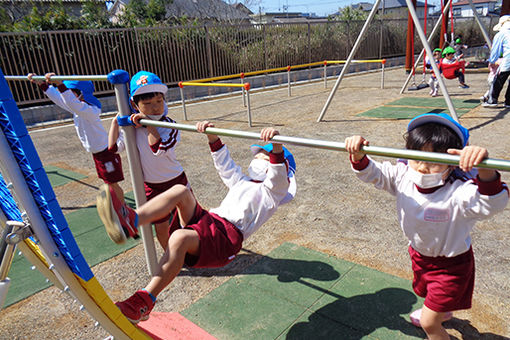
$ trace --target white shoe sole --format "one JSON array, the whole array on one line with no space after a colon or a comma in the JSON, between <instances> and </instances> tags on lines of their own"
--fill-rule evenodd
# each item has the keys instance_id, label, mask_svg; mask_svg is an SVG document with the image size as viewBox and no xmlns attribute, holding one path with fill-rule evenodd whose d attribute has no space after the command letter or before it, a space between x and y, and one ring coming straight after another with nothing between
<instances>
[{"instance_id":1,"label":"white shoe sole","mask_svg":"<svg viewBox=\"0 0 510 340\"><path fill-rule=\"evenodd\" d=\"M107 233L111 240L117 244L121 244L125 243L127 239L123 229L116 213L114 209L108 185L104 184L96 198L97 209L99 216L103 223L105 227Z\"/></svg>"}]
</instances>

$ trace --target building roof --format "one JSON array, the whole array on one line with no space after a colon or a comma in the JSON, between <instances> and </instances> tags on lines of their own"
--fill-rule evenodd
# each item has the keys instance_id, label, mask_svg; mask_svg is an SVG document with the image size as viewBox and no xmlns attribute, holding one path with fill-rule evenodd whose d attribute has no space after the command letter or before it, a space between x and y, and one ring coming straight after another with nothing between
<instances>
[{"instance_id":1,"label":"building roof","mask_svg":"<svg viewBox=\"0 0 510 340\"><path fill-rule=\"evenodd\" d=\"M472 0L473 4L477 4L494 3L498 3L498 0ZM469 1L467 0L461 0L452 4L452 6L458 6L469 5Z\"/></svg>"},{"instance_id":2,"label":"building roof","mask_svg":"<svg viewBox=\"0 0 510 340\"><path fill-rule=\"evenodd\" d=\"M173 0L172 4L166 5L167 13L167 17L179 17L186 16L190 18L222 20L248 20L250 19L249 15L240 10L237 9L221 0Z\"/></svg>"},{"instance_id":3,"label":"building roof","mask_svg":"<svg viewBox=\"0 0 510 340\"><path fill-rule=\"evenodd\" d=\"M401 8L407 8L407 4L405 0L385 0L384 3L384 9ZM353 8L360 8L365 11L369 11L372 9L373 5L372 3L365 2L361 2L352 5ZM425 2L417 1L416 6L417 8L425 6ZM431 4L427 4L428 8L433 8L437 6ZM383 4L382 1L379 5L379 9L383 9Z\"/></svg>"}]
</instances>

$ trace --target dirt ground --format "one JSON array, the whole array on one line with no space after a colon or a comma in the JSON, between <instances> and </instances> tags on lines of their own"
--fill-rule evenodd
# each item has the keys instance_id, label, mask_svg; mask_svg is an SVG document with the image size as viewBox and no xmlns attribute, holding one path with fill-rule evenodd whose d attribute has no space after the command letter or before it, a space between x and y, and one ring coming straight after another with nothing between
<instances>
[{"instance_id":1,"label":"dirt ground","mask_svg":"<svg viewBox=\"0 0 510 340\"><path fill-rule=\"evenodd\" d=\"M212 270L184 270L160 296L155 310L163 312L180 312L281 244L287 241L411 280L412 275L406 240L397 224L394 199L389 195L357 180L344 153L289 145L297 162L298 193L293 202L284 206L256 233L245 242L242 256L225 268ZM246 114L240 95L187 105L187 111L190 125L205 119L215 122L217 127L254 131L266 126L276 126L283 135L337 141L342 141L349 135L360 134L368 138L372 145L403 148L403 133L409 120L382 119L358 117L359 113L405 96L428 96L428 90L398 94L405 78L403 69L386 70L385 89L380 90L380 73L371 73L347 77L342 83L321 123L315 122L333 86L333 81L328 82L328 89L324 89L322 81L292 87L292 97L288 97L286 87L253 93L251 99L254 127L248 128ZM447 331L456 339L508 339L510 333L510 206L505 211L491 219L478 223L472 234L476 263L476 280L473 309L457 312ZM0 339L101 339L109 335L100 327L95 327L93 321L68 294L51 287L2 311L0 315ZM85 181L55 188L58 199L65 212L94 204L97 187L102 183L96 178L91 158L81 147L72 125L30 132L44 165L57 166L88 175ZM184 132L177 152L196 195L205 207L217 206L227 191L212 167L206 136ZM93 268L95 275L113 300L124 299L149 281L142 244ZM488 147L491 157L508 159L510 119L506 108L484 108L480 106L461 117L460 122L471 131L471 143ZM478 99L486 90L486 73L467 74L468 89L459 89L453 79L446 82L453 99ZM228 145L235 160L246 169L251 156L248 147L252 141L224 137L223 141ZM182 108L170 106L169 115L183 124ZM131 190L126 156L123 156L126 178L122 185L126 191ZM510 182L510 172L501 174L505 182ZM103 121L109 127L110 119Z\"/></svg>"}]
</instances>

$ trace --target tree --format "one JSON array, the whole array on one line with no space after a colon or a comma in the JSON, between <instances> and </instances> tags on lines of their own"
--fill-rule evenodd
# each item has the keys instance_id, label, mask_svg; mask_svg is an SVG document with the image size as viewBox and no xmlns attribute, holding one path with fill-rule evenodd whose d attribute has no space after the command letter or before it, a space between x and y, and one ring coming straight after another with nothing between
<instances>
[{"instance_id":1,"label":"tree","mask_svg":"<svg viewBox=\"0 0 510 340\"><path fill-rule=\"evenodd\" d=\"M109 18L108 12L106 11L105 4L95 2L91 1L86 1L82 6L81 15L81 28L91 28L95 29L100 28L109 28L114 26L111 22Z\"/></svg>"},{"instance_id":2,"label":"tree","mask_svg":"<svg viewBox=\"0 0 510 340\"><path fill-rule=\"evenodd\" d=\"M119 18L120 23L124 26L130 27L141 26L153 26L159 24L165 23L166 17L166 5L171 4L174 0L149 0L146 2L143 0L131 0L126 6L123 13Z\"/></svg>"},{"instance_id":3,"label":"tree","mask_svg":"<svg viewBox=\"0 0 510 340\"><path fill-rule=\"evenodd\" d=\"M351 21L366 20L368 16L368 13L359 8L354 8L351 6L347 6L339 9L340 15L334 16L333 20Z\"/></svg>"}]
</instances>

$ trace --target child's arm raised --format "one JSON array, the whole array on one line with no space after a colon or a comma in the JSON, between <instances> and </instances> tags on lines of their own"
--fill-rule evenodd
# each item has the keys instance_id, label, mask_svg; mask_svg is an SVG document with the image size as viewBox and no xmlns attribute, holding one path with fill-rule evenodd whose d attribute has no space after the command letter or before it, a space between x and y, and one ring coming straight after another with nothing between
<instances>
[{"instance_id":1,"label":"child's arm raised","mask_svg":"<svg viewBox=\"0 0 510 340\"><path fill-rule=\"evenodd\" d=\"M345 140L345 147L347 152L349 153L351 161L355 162L359 162L365 155L364 153L360 152L362 146L368 146L370 142L361 136L354 135L356 136L347 137Z\"/></svg>"},{"instance_id":2,"label":"child's arm raised","mask_svg":"<svg viewBox=\"0 0 510 340\"><path fill-rule=\"evenodd\" d=\"M449 154L458 155L460 156L459 165L460 169L466 172L469 171L489 156L487 149L482 147L472 145L464 147L462 150L456 149L448 149L447 151ZM496 170L490 169L478 168L478 175L481 181L487 182L496 180L498 176Z\"/></svg>"}]
</instances>

